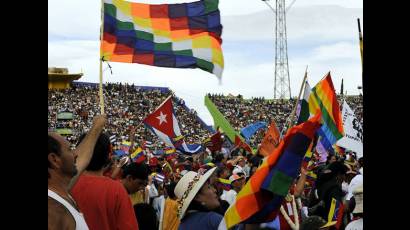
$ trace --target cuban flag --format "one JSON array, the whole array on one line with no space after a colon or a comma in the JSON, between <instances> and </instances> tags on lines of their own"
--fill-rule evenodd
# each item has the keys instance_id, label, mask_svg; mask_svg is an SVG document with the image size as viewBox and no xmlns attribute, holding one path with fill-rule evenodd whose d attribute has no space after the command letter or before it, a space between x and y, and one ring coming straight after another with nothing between
<instances>
[{"instance_id":1,"label":"cuban flag","mask_svg":"<svg viewBox=\"0 0 410 230\"><path fill-rule=\"evenodd\" d=\"M178 122L175 115L172 103L171 96L169 96L157 109L146 117L143 122L147 128L148 128L155 134L168 146L177 149L183 153L190 154L198 153L202 150L202 146L199 144L188 145L185 141L181 133Z\"/></svg>"}]
</instances>

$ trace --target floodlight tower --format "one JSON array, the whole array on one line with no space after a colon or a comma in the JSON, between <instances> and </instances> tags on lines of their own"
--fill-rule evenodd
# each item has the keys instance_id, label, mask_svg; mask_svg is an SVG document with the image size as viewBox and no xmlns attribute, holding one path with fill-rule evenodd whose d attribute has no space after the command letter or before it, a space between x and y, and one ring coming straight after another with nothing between
<instances>
[{"instance_id":1,"label":"floodlight tower","mask_svg":"<svg viewBox=\"0 0 410 230\"><path fill-rule=\"evenodd\" d=\"M286 13L294 3L297 0L295 0L286 8L285 4L285 0L276 0L276 9L272 8L272 6L266 2L269 0L261 0L266 3L276 15L275 38L275 58L274 93L274 98L277 99L277 98L282 99L287 98L288 95L290 99L291 97L290 79L289 70L288 60L287 45L286 20Z\"/></svg>"}]
</instances>

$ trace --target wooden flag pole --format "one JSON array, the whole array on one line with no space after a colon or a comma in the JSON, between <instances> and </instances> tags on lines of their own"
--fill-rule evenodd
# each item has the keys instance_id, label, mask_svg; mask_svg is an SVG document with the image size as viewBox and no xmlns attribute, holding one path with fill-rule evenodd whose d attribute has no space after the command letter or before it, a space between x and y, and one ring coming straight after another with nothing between
<instances>
[{"instance_id":1,"label":"wooden flag pole","mask_svg":"<svg viewBox=\"0 0 410 230\"><path fill-rule=\"evenodd\" d=\"M363 70L363 39L361 31L360 23L360 19L359 18L357 19L358 23L359 36L360 48L361 60L362 68Z\"/></svg>"},{"instance_id":2,"label":"wooden flag pole","mask_svg":"<svg viewBox=\"0 0 410 230\"><path fill-rule=\"evenodd\" d=\"M101 0L101 18L100 37L100 61L99 84L99 90L100 104L101 114L104 114L104 105L103 88L103 84L102 86L103 79L103 75L102 66L103 56L102 52L101 45L103 41L104 22L104 0Z\"/></svg>"},{"instance_id":3,"label":"wooden flag pole","mask_svg":"<svg viewBox=\"0 0 410 230\"><path fill-rule=\"evenodd\" d=\"M288 123L287 125L287 129L288 127L289 129L294 122L294 118L296 111L297 106L300 99L300 97L304 88L304 87L306 83L307 75L307 71L308 67L307 65L305 72L305 74L303 80L298 97L296 101L292 112Z\"/></svg>"}]
</instances>

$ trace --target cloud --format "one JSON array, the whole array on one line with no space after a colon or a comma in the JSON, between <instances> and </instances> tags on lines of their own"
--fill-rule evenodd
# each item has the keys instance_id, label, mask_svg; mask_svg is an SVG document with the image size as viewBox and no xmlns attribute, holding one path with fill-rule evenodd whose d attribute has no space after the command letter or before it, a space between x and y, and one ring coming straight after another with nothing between
<instances>
[{"instance_id":1,"label":"cloud","mask_svg":"<svg viewBox=\"0 0 410 230\"><path fill-rule=\"evenodd\" d=\"M274 15L266 7L263 2L256 0L255 4L250 4L248 0L236 0L234 5L231 1L220 1L222 20L224 26L222 47L224 52L225 64L223 76L223 84L219 85L216 76L199 69L178 69L155 67L145 65L121 63L110 63L113 69L112 76L104 63L104 82L122 82L133 83L137 85L170 87L177 95L185 100L188 106L196 110L201 118L211 125L212 120L204 104L204 97L206 93L241 94L246 98L257 97L273 98L274 80ZM345 88L352 94L358 94L357 86L361 84L361 66L359 57L357 25L356 18L362 16L362 9L349 9L336 6L300 6L297 1L288 16L288 46L292 96L297 96L306 66L309 65L308 75L311 86L317 83L327 72L331 71L335 87L339 90L341 79L344 78ZM100 18L99 13L100 6L91 1L71 0L70 2L64 1L49 1L49 35L48 66L68 67L70 72L85 72L80 81L99 82L99 43L98 39ZM244 8L249 7L249 13L241 16L232 16L225 8L228 3L236 7L238 13L245 12ZM254 9L256 13L251 13Z\"/></svg>"}]
</instances>

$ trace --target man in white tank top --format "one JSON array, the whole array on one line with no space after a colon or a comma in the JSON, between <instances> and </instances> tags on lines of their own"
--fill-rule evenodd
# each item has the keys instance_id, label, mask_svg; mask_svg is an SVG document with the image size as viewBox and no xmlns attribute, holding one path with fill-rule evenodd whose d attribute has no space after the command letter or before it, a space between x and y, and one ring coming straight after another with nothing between
<instances>
[{"instance_id":1,"label":"man in white tank top","mask_svg":"<svg viewBox=\"0 0 410 230\"><path fill-rule=\"evenodd\" d=\"M73 198L70 196L69 192L78 179L79 175L83 172L89 163L97 140L106 122L106 115L97 115L93 121L93 125L79 146L75 150L71 150L69 142L57 133L48 133L48 229L66 229L79 230L88 229L87 225Z\"/></svg>"}]
</instances>

